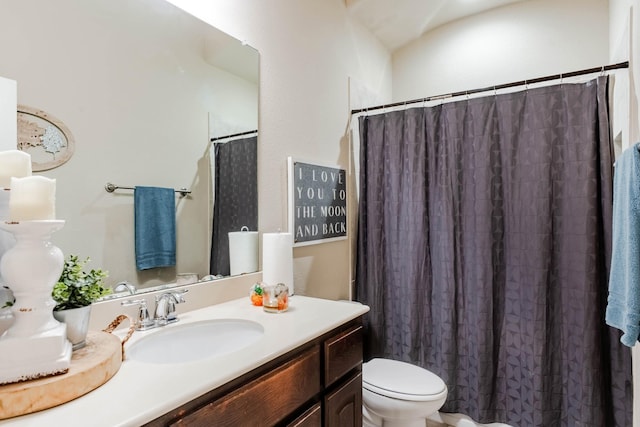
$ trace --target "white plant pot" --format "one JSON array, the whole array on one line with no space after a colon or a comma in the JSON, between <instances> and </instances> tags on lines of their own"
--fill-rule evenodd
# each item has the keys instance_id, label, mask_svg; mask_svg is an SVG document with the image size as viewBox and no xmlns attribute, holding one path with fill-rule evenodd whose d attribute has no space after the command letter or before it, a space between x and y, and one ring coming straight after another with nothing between
<instances>
[{"instance_id":1,"label":"white plant pot","mask_svg":"<svg viewBox=\"0 0 640 427\"><path fill-rule=\"evenodd\" d=\"M91 305L83 307L56 311L53 311L53 315L58 321L66 324L66 329L67 339L72 343L72 350L76 350L84 347L86 344L85 340L87 335L91 311Z\"/></svg>"}]
</instances>

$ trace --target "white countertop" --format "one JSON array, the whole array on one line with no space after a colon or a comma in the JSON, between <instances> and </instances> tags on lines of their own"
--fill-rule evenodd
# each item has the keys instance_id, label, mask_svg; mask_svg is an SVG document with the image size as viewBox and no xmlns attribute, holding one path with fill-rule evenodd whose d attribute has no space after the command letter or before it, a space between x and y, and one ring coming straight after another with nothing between
<instances>
[{"instance_id":1,"label":"white countertop","mask_svg":"<svg viewBox=\"0 0 640 427\"><path fill-rule=\"evenodd\" d=\"M136 426L146 423L179 406L246 373L275 358L327 332L344 323L368 312L368 306L295 295L290 298L290 305L287 311L279 314L265 313L262 308L252 306L247 297L180 314L180 322L150 331L134 333L125 348L144 336L174 326L196 321L227 318L251 320L258 322L264 327L264 334L258 341L239 351L210 359L178 364L154 364L125 359L119 370L112 379L95 390L70 402L44 411L0 421L0 426L63 426L68 427L89 425L93 427Z\"/></svg>"}]
</instances>

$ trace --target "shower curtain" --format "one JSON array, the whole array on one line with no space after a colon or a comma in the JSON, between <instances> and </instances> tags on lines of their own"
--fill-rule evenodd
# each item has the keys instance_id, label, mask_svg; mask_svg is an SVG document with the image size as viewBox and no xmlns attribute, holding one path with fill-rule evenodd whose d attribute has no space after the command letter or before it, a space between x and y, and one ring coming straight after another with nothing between
<instances>
[{"instance_id":1,"label":"shower curtain","mask_svg":"<svg viewBox=\"0 0 640 427\"><path fill-rule=\"evenodd\" d=\"M360 118L360 197L356 293L358 300L372 307L367 319L367 357L386 357L415 363L438 374L448 386L448 397L442 411L467 414L479 422L504 422L516 427L591 426L631 426L631 355L619 342L619 333L604 324L610 246L612 195L612 147L609 134L606 75L586 83L557 85Z\"/></svg>"},{"instance_id":2,"label":"shower curtain","mask_svg":"<svg viewBox=\"0 0 640 427\"><path fill-rule=\"evenodd\" d=\"M230 272L229 246L228 233L232 231L241 231L242 226L247 226L249 230L256 231L258 224L257 171L257 135L214 144L215 168L215 176L212 239L210 259L210 274L228 276Z\"/></svg>"}]
</instances>

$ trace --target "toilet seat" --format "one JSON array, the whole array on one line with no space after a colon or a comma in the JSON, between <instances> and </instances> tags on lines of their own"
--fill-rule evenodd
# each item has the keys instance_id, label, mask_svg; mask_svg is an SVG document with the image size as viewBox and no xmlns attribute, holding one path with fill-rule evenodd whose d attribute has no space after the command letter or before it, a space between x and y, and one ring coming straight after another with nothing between
<instances>
[{"instance_id":1,"label":"toilet seat","mask_svg":"<svg viewBox=\"0 0 640 427\"><path fill-rule=\"evenodd\" d=\"M376 358L364 363L362 369L363 387L372 392L395 399L411 401L427 401L440 398L447 390L444 381L435 374L425 369L405 362L393 360Z\"/></svg>"}]
</instances>

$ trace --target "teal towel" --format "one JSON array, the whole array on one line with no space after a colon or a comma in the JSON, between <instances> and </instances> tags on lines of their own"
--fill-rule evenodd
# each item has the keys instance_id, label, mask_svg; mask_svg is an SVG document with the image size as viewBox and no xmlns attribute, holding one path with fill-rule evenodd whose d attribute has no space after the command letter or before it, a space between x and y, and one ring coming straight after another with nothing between
<instances>
[{"instance_id":1,"label":"teal towel","mask_svg":"<svg viewBox=\"0 0 640 427\"><path fill-rule=\"evenodd\" d=\"M158 267L176 266L176 235L175 212L175 191L170 188L146 187L135 187L134 194L135 236L136 265L138 270L145 270Z\"/></svg>"},{"instance_id":2,"label":"teal towel","mask_svg":"<svg viewBox=\"0 0 640 427\"><path fill-rule=\"evenodd\" d=\"M622 153L616 161L614 175L612 249L611 268L609 280L609 293L605 319L607 324L621 330L623 334L620 340L624 345L631 347L637 342L640 331L640 153L636 144Z\"/></svg>"}]
</instances>

